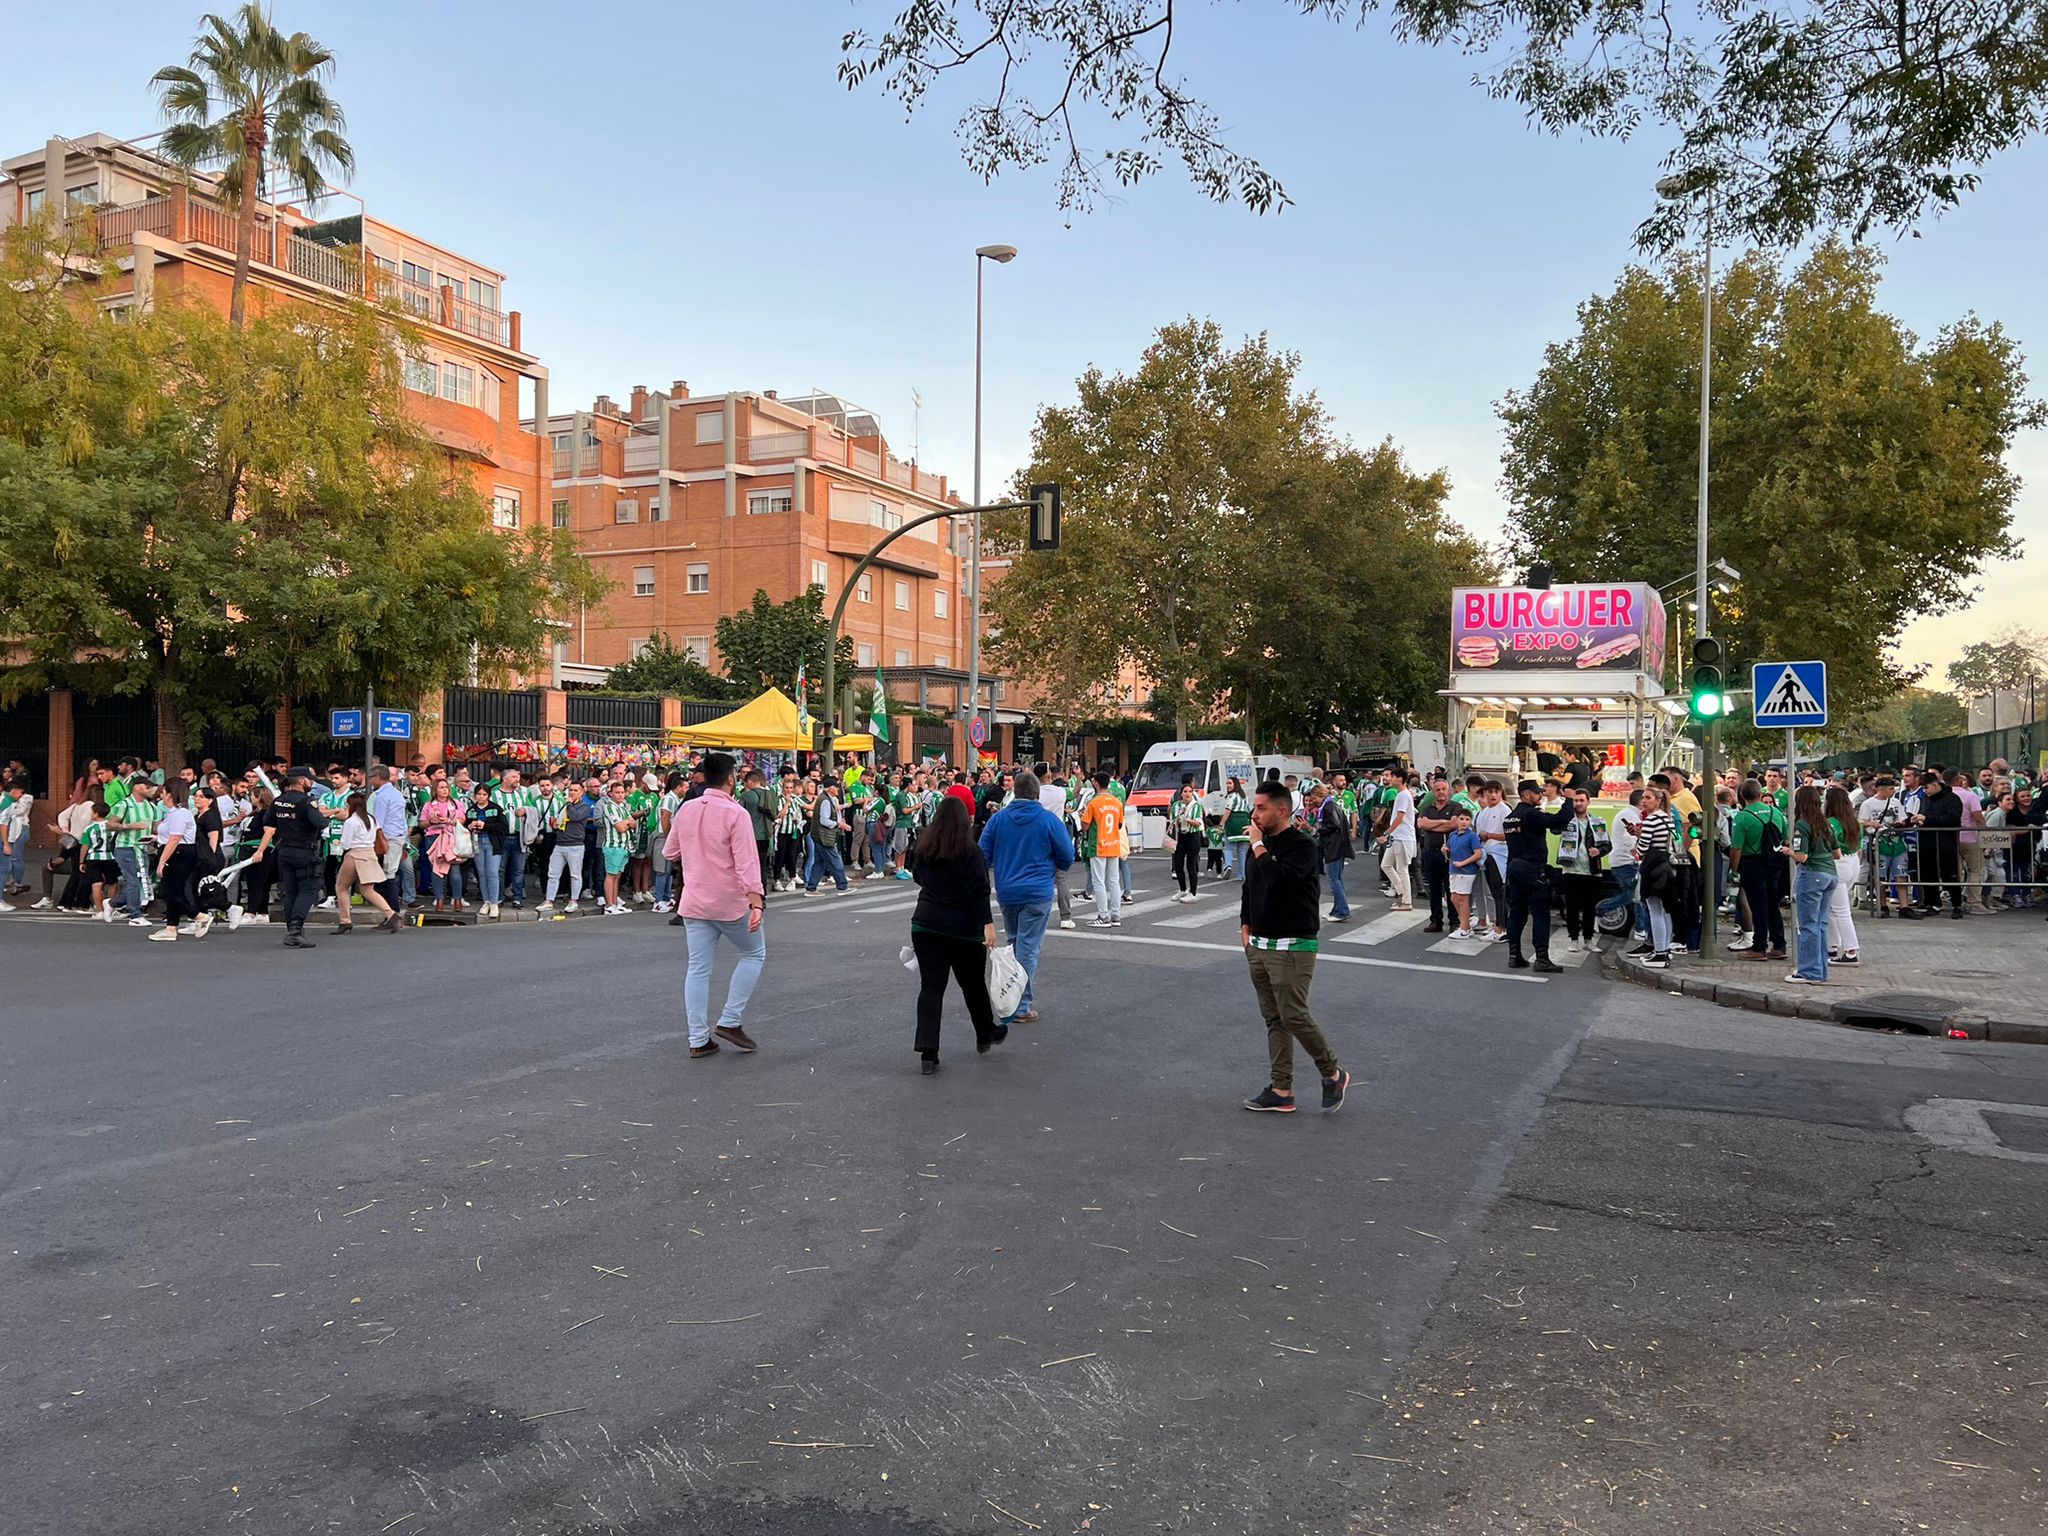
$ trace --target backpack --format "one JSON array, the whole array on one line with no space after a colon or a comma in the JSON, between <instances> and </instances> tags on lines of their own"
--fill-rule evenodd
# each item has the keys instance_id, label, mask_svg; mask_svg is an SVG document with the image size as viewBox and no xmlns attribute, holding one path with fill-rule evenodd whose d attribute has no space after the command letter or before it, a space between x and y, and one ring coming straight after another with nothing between
<instances>
[{"instance_id":1,"label":"backpack","mask_svg":"<svg viewBox=\"0 0 2048 1536\"><path fill-rule=\"evenodd\" d=\"M1759 855L1774 855L1780 852L1784 845L1784 836L1774 817L1759 814L1746 807L1740 814L1753 817L1761 826L1757 851Z\"/></svg>"}]
</instances>

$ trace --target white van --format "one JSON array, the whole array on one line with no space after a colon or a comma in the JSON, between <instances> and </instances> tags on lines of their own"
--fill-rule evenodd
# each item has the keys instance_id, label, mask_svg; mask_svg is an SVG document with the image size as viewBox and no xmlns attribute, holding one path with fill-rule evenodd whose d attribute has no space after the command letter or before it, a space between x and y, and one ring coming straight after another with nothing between
<instances>
[{"instance_id":1,"label":"white van","mask_svg":"<svg viewBox=\"0 0 2048 1536\"><path fill-rule=\"evenodd\" d=\"M1250 745L1240 740L1161 741L1150 748L1132 778L1127 803L1132 815L1164 816L1167 807L1179 791L1184 775L1193 774L1195 786L1204 796L1223 790L1229 777L1239 778L1248 792L1253 787L1254 759Z\"/></svg>"},{"instance_id":2,"label":"white van","mask_svg":"<svg viewBox=\"0 0 2048 1536\"><path fill-rule=\"evenodd\" d=\"M1255 772L1260 780L1277 777L1283 780L1290 776L1296 777L1298 786L1320 775L1314 763L1307 757L1274 754L1257 756L1254 760Z\"/></svg>"}]
</instances>

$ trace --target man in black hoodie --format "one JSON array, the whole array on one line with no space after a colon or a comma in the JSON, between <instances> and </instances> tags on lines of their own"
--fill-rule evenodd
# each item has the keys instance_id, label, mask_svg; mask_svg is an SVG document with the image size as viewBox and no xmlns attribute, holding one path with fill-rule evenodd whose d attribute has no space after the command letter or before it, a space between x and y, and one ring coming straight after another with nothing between
<instances>
[{"instance_id":1,"label":"man in black hoodie","mask_svg":"<svg viewBox=\"0 0 2048 1536\"><path fill-rule=\"evenodd\" d=\"M1321 859L1315 839L1294 827L1292 795L1282 783L1270 779L1260 785L1253 802L1248 832L1251 861L1241 889L1241 936L1269 1040L1270 1083L1244 1104L1248 1110L1291 1114L1296 1108L1292 1085L1294 1044L1298 1041L1322 1075L1322 1110L1329 1114L1341 1108L1350 1081L1308 1008L1318 945Z\"/></svg>"}]
</instances>

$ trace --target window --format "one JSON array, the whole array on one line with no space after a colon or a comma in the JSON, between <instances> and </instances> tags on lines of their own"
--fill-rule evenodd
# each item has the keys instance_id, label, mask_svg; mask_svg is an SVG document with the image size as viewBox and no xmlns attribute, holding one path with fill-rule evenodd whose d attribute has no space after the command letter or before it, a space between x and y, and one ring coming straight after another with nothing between
<instances>
[{"instance_id":1,"label":"window","mask_svg":"<svg viewBox=\"0 0 2048 1536\"><path fill-rule=\"evenodd\" d=\"M863 573L856 584L856 599L862 603L872 603L872 576L868 573Z\"/></svg>"},{"instance_id":2,"label":"window","mask_svg":"<svg viewBox=\"0 0 2048 1536\"><path fill-rule=\"evenodd\" d=\"M498 306L498 292L495 284L472 278L469 285L469 298L472 303L481 307L496 310Z\"/></svg>"},{"instance_id":3,"label":"window","mask_svg":"<svg viewBox=\"0 0 2048 1536\"><path fill-rule=\"evenodd\" d=\"M711 590L709 564L692 564L687 567L687 592L693 594L708 594Z\"/></svg>"},{"instance_id":4,"label":"window","mask_svg":"<svg viewBox=\"0 0 2048 1536\"><path fill-rule=\"evenodd\" d=\"M467 366L450 362L441 365L443 398L463 405L475 405L476 371Z\"/></svg>"},{"instance_id":5,"label":"window","mask_svg":"<svg viewBox=\"0 0 2048 1536\"><path fill-rule=\"evenodd\" d=\"M420 266L409 260L403 260L400 266L401 276L405 282L428 288L434 287L431 269Z\"/></svg>"},{"instance_id":6,"label":"window","mask_svg":"<svg viewBox=\"0 0 2048 1536\"><path fill-rule=\"evenodd\" d=\"M934 666L941 668L946 668L950 667L950 656L946 653L937 653L934 657Z\"/></svg>"},{"instance_id":7,"label":"window","mask_svg":"<svg viewBox=\"0 0 2048 1536\"><path fill-rule=\"evenodd\" d=\"M651 565L633 567L634 597L652 597L655 592L655 568Z\"/></svg>"},{"instance_id":8,"label":"window","mask_svg":"<svg viewBox=\"0 0 2048 1536\"><path fill-rule=\"evenodd\" d=\"M708 411L698 413L695 420L695 442L700 445L716 444L724 441L724 420L722 411Z\"/></svg>"},{"instance_id":9,"label":"window","mask_svg":"<svg viewBox=\"0 0 2048 1536\"><path fill-rule=\"evenodd\" d=\"M898 667L907 667L911 665L911 652L906 649L898 648L895 652L894 665Z\"/></svg>"},{"instance_id":10,"label":"window","mask_svg":"<svg viewBox=\"0 0 2048 1536\"><path fill-rule=\"evenodd\" d=\"M939 618L949 618L950 598L949 590L943 587L935 587L933 597L934 615Z\"/></svg>"},{"instance_id":11,"label":"window","mask_svg":"<svg viewBox=\"0 0 2048 1536\"><path fill-rule=\"evenodd\" d=\"M894 584L894 607L899 611L910 611L910 587L907 581L898 580Z\"/></svg>"},{"instance_id":12,"label":"window","mask_svg":"<svg viewBox=\"0 0 2048 1536\"><path fill-rule=\"evenodd\" d=\"M886 502L879 500L870 500L869 519L872 525L893 530L901 527L904 520L901 512L893 508Z\"/></svg>"},{"instance_id":13,"label":"window","mask_svg":"<svg viewBox=\"0 0 2048 1536\"><path fill-rule=\"evenodd\" d=\"M614 524L631 524L638 521L638 502L634 498L616 499L614 509Z\"/></svg>"},{"instance_id":14,"label":"window","mask_svg":"<svg viewBox=\"0 0 2048 1536\"><path fill-rule=\"evenodd\" d=\"M406 388L429 395L436 395L439 391L438 369L435 363L422 359L406 358L404 365L404 382Z\"/></svg>"},{"instance_id":15,"label":"window","mask_svg":"<svg viewBox=\"0 0 2048 1536\"><path fill-rule=\"evenodd\" d=\"M493 525L502 529L515 529L521 526L521 498L517 491L500 487L495 490L492 500Z\"/></svg>"},{"instance_id":16,"label":"window","mask_svg":"<svg viewBox=\"0 0 2048 1536\"><path fill-rule=\"evenodd\" d=\"M857 665L863 668L873 667L875 653L873 644L863 642L857 645Z\"/></svg>"},{"instance_id":17,"label":"window","mask_svg":"<svg viewBox=\"0 0 2048 1536\"><path fill-rule=\"evenodd\" d=\"M552 528L559 530L567 530L571 524L571 502L566 499L557 499L552 502L551 513Z\"/></svg>"},{"instance_id":18,"label":"window","mask_svg":"<svg viewBox=\"0 0 2048 1536\"><path fill-rule=\"evenodd\" d=\"M710 642L707 636L692 636L685 639L685 650L699 665L708 666L710 662Z\"/></svg>"},{"instance_id":19,"label":"window","mask_svg":"<svg viewBox=\"0 0 2048 1536\"><path fill-rule=\"evenodd\" d=\"M664 500L657 495L649 501L649 519L652 523L668 520L668 509Z\"/></svg>"},{"instance_id":20,"label":"window","mask_svg":"<svg viewBox=\"0 0 2048 1536\"><path fill-rule=\"evenodd\" d=\"M829 589L829 574L827 562L822 560L813 560L811 566L811 584L820 588Z\"/></svg>"},{"instance_id":21,"label":"window","mask_svg":"<svg viewBox=\"0 0 2048 1536\"><path fill-rule=\"evenodd\" d=\"M380 272L396 275L399 269L397 262L370 251L368 258L373 267Z\"/></svg>"},{"instance_id":22,"label":"window","mask_svg":"<svg viewBox=\"0 0 2048 1536\"><path fill-rule=\"evenodd\" d=\"M637 637L629 640L629 660L636 661L646 654L652 643L651 637Z\"/></svg>"},{"instance_id":23,"label":"window","mask_svg":"<svg viewBox=\"0 0 2048 1536\"><path fill-rule=\"evenodd\" d=\"M81 186L67 188L66 197L69 208L73 210L96 207L100 202L99 184L95 181Z\"/></svg>"},{"instance_id":24,"label":"window","mask_svg":"<svg viewBox=\"0 0 2048 1536\"><path fill-rule=\"evenodd\" d=\"M747 499L747 510L750 515L761 515L787 513L793 511L793 494L789 491L750 492Z\"/></svg>"}]
</instances>

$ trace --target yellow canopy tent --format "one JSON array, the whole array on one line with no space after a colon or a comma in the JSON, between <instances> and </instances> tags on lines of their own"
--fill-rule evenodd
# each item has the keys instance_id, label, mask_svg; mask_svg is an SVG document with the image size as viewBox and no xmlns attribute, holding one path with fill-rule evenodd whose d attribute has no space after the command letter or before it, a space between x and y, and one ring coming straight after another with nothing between
<instances>
[{"instance_id":1,"label":"yellow canopy tent","mask_svg":"<svg viewBox=\"0 0 2048 1536\"><path fill-rule=\"evenodd\" d=\"M799 728L796 702L778 689L772 687L762 695L726 715L682 729L682 736L691 746L784 751L815 750L815 741ZM835 749L844 752L869 752L875 749L871 735L840 734L835 739Z\"/></svg>"}]
</instances>

